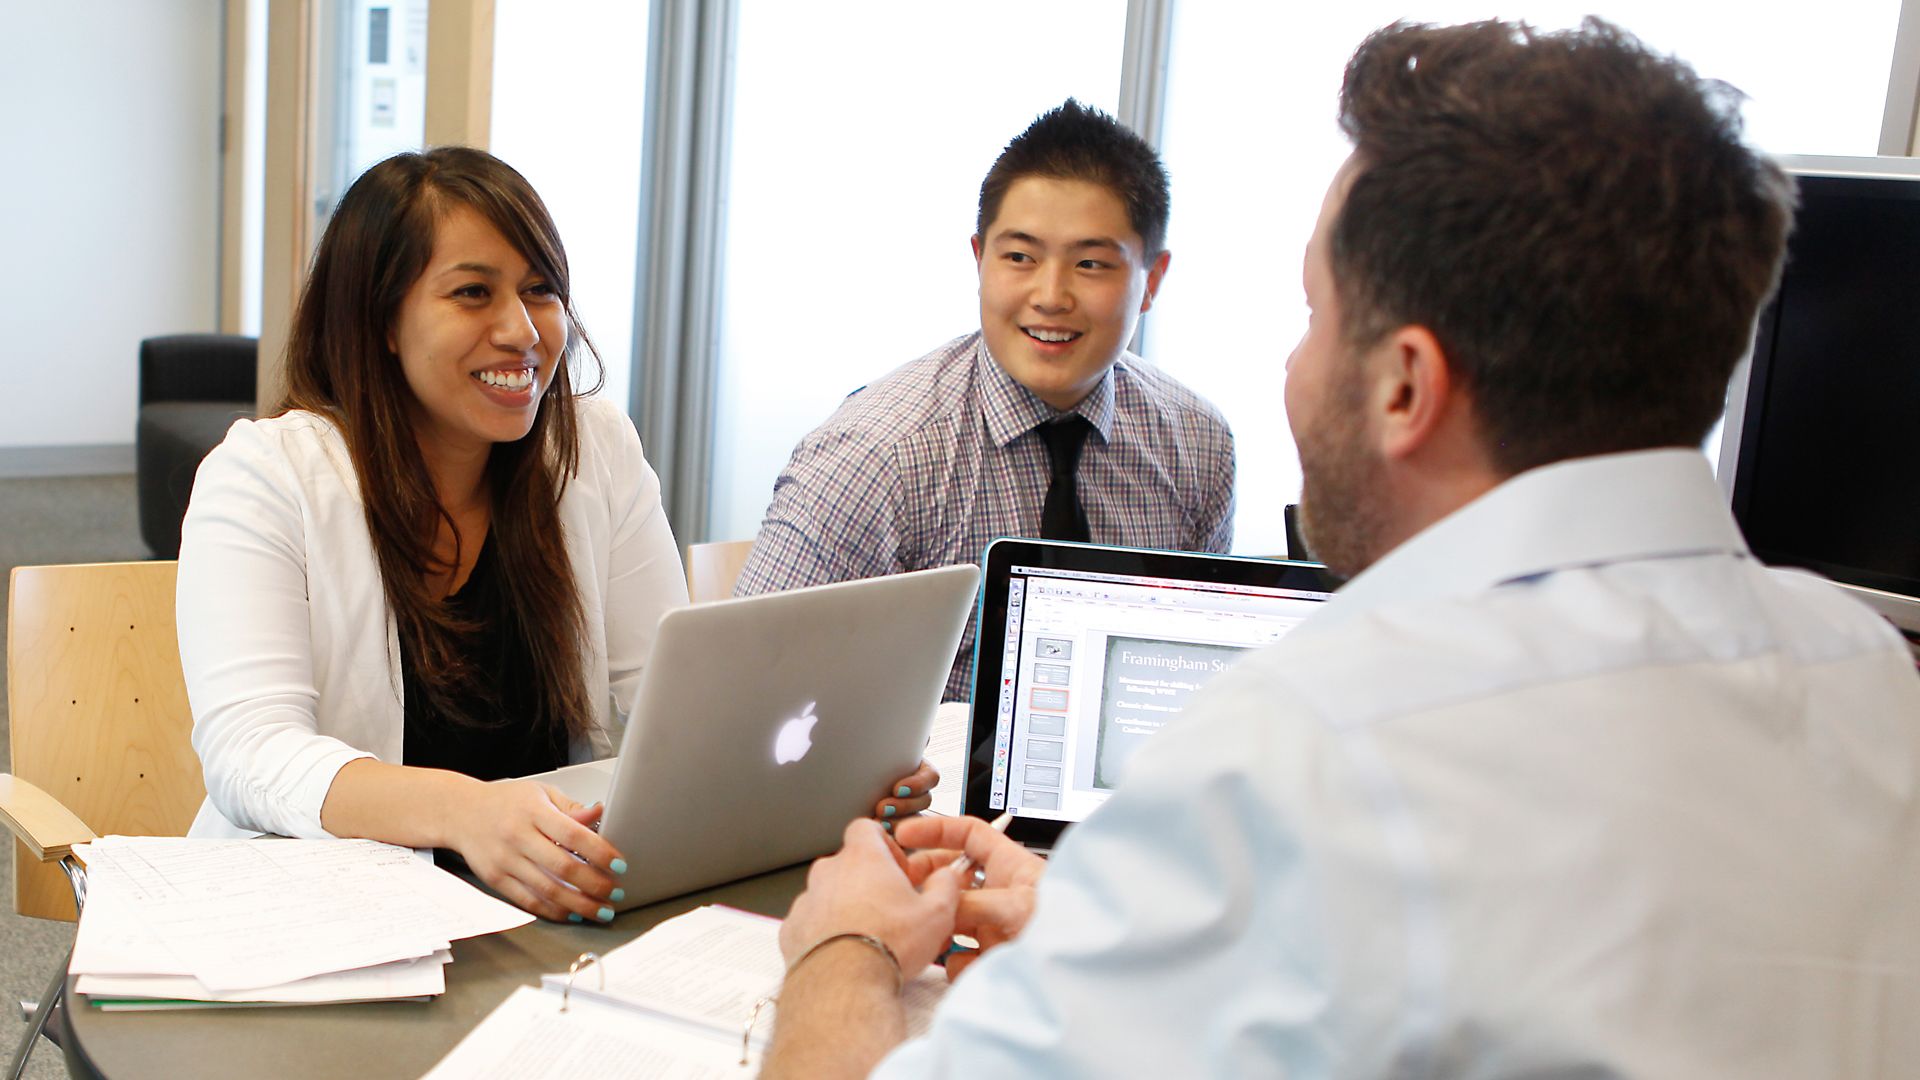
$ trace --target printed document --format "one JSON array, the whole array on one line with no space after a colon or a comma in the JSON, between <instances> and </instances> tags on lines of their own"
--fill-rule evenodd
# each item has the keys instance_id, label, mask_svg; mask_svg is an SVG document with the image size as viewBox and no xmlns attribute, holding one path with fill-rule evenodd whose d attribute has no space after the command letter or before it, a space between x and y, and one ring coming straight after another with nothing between
<instances>
[{"instance_id":1,"label":"printed document","mask_svg":"<svg viewBox=\"0 0 1920 1080\"><path fill-rule=\"evenodd\" d=\"M707 906L667 921L573 975L545 975L541 991L520 988L429 1073L427 1080L479 1077L577 1078L582 1075L700 1077L750 1076L772 1031L775 1003L760 1008L749 1044L747 1066L741 1066L742 1033L757 1001L777 994L785 968L778 946L779 920L720 906ZM944 970L931 966L911 977L902 994L910 1037L924 1033L947 986ZM638 1072L579 1064L578 1054L597 1061L631 1062L640 1054L650 1063ZM516 1062L514 1070L500 1071L506 1061Z\"/></svg>"},{"instance_id":2,"label":"printed document","mask_svg":"<svg viewBox=\"0 0 1920 1080\"><path fill-rule=\"evenodd\" d=\"M363 840L210 840L108 837L74 849L88 865L89 897L77 932L70 970L80 976L189 976L213 996L260 990L322 975L426 958L449 948L451 941L525 925L533 917L428 864L409 849Z\"/></svg>"}]
</instances>

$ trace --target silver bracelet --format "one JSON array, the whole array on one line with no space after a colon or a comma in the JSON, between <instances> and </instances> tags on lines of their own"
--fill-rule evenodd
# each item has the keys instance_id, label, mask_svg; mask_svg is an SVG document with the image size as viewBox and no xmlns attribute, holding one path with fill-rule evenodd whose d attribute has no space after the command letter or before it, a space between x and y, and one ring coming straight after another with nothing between
<instances>
[{"instance_id":1,"label":"silver bracelet","mask_svg":"<svg viewBox=\"0 0 1920 1080\"><path fill-rule=\"evenodd\" d=\"M827 937L813 945L787 966L783 980L791 977L792 973L815 954L827 946L842 940L851 940L859 942L878 952L886 961L895 977L897 994L903 987L905 982L902 968L895 954L885 942L875 936L854 932L842 932Z\"/></svg>"},{"instance_id":2,"label":"silver bracelet","mask_svg":"<svg viewBox=\"0 0 1920 1080\"><path fill-rule=\"evenodd\" d=\"M817 942L788 965L783 976L783 984L799 966L826 946L845 939L858 941L874 949L886 960L896 979L896 995L904 985L904 974L895 954L885 942L871 935L853 932L841 932ZM743 1030L739 1065L744 1068L749 1062L751 1036L761 1013L767 1005L778 1003L776 994L758 998L752 1005Z\"/></svg>"}]
</instances>

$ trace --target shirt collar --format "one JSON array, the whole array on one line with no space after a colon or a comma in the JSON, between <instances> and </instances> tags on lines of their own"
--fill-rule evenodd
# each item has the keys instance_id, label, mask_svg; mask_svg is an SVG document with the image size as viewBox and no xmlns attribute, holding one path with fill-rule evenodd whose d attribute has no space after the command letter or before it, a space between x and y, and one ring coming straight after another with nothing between
<instances>
[{"instance_id":1,"label":"shirt collar","mask_svg":"<svg viewBox=\"0 0 1920 1080\"><path fill-rule=\"evenodd\" d=\"M1010 376L992 356L982 334L976 345L976 380L989 435L996 446L1003 447L1042 424L1065 415L1042 401ZM1083 416L1103 443L1110 440L1114 421L1116 372L1128 358L1123 354L1088 394L1070 412Z\"/></svg>"},{"instance_id":2,"label":"shirt collar","mask_svg":"<svg viewBox=\"0 0 1920 1080\"><path fill-rule=\"evenodd\" d=\"M1318 615L1300 628L1318 633L1377 608L1440 596L1469 594L1560 570L1655 558L1711 553L1747 556L1749 552L1704 456L1697 450L1663 449L1566 460L1518 474L1405 542L1345 585Z\"/></svg>"}]
</instances>

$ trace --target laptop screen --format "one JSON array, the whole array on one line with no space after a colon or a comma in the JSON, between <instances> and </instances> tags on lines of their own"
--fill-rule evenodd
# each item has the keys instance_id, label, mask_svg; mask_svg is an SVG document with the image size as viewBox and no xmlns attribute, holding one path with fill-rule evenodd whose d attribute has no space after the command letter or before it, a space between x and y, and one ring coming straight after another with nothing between
<instances>
[{"instance_id":1,"label":"laptop screen","mask_svg":"<svg viewBox=\"0 0 1920 1080\"><path fill-rule=\"evenodd\" d=\"M1055 823L1049 828L1020 830L1030 843L1084 818L1106 799L1143 745L1185 710L1195 693L1247 651L1277 642L1332 594L1317 568L1306 564L1021 541L999 541L991 550L982 616L971 735L974 745L966 798L968 812L991 818L1010 808L1018 821Z\"/></svg>"}]
</instances>

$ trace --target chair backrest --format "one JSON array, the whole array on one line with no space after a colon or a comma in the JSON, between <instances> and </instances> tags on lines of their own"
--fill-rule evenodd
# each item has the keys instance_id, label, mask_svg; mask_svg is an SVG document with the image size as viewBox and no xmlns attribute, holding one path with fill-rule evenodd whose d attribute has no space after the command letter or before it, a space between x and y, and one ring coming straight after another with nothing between
<instances>
[{"instance_id":1,"label":"chair backrest","mask_svg":"<svg viewBox=\"0 0 1920 1080\"><path fill-rule=\"evenodd\" d=\"M205 795L200 764L190 744L192 720L178 654L174 609L176 562L19 566L12 571L7 630L8 693L13 773L57 798L99 835L184 835ZM16 911L42 918L75 918L70 889L58 866L39 862L15 843Z\"/></svg>"},{"instance_id":2,"label":"chair backrest","mask_svg":"<svg viewBox=\"0 0 1920 1080\"><path fill-rule=\"evenodd\" d=\"M753 547L753 540L691 544L687 552L687 569L690 601L696 603L731 598L737 579Z\"/></svg>"},{"instance_id":3,"label":"chair backrest","mask_svg":"<svg viewBox=\"0 0 1920 1080\"><path fill-rule=\"evenodd\" d=\"M1286 558L1298 561L1317 561L1308 548L1300 527L1299 514L1299 504L1286 504L1283 508L1283 525L1286 549Z\"/></svg>"},{"instance_id":4,"label":"chair backrest","mask_svg":"<svg viewBox=\"0 0 1920 1080\"><path fill-rule=\"evenodd\" d=\"M221 334L175 334L144 339L139 346L138 402L142 405L176 401L209 401L239 403L251 410L256 398L258 340L249 336Z\"/></svg>"}]
</instances>

